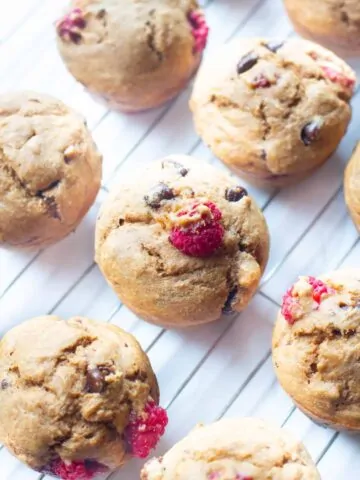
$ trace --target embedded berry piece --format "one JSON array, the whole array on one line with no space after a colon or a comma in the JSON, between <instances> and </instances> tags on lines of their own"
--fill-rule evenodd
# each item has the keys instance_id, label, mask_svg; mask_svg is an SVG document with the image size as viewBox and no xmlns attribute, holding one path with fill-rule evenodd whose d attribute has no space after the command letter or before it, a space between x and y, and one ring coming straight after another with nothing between
<instances>
[{"instance_id":1,"label":"embedded berry piece","mask_svg":"<svg viewBox=\"0 0 360 480\"><path fill-rule=\"evenodd\" d=\"M321 66L322 69L326 77L333 82L339 84L343 87L348 88L353 88L355 84L355 80L352 78L348 77L341 72L334 69L328 66Z\"/></svg>"},{"instance_id":2,"label":"embedded berry piece","mask_svg":"<svg viewBox=\"0 0 360 480\"><path fill-rule=\"evenodd\" d=\"M48 466L43 469L42 473L52 475L63 480L91 480L100 473L104 473L108 471L108 468L95 461L90 460L86 460L82 462L76 462L66 463L60 459L57 459Z\"/></svg>"},{"instance_id":3,"label":"embedded berry piece","mask_svg":"<svg viewBox=\"0 0 360 480\"><path fill-rule=\"evenodd\" d=\"M237 474L235 478L235 480L253 480L253 477L246 475L241 474Z\"/></svg>"},{"instance_id":4,"label":"embedded berry piece","mask_svg":"<svg viewBox=\"0 0 360 480\"><path fill-rule=\"evenodd\" d=\"M190 24L192 28L191 31L195 41L195 44L193 49L194 53L201 53L205 49L207 42L209 32L209 28L207 25L204 14L199 10L194 10L188 14L188 19Z\"/></svg>"},{"instance_id":5,"label":"embedded berry piece","mask_svg":"<svg viewBox=\"0 0 360 480\"><path fill-rule=\"evenodd\" d=\"M56 26L58 34L62 39L78 44L81 40L82 37L81 32L86 26L86 21L83 14L82 9L76 8L71 11L71 12L58 22Z\"/></svg>"},{"instance_id":6,"label":"embedded berry piece","mask_svg":"<svg viewBox=\"0 0 360 480\"><path fill-rule=\"evenodd\" d=\"M146 406L142 416L136 416L133 412L130 416L130 420L125 432L125 438L130 448L131 454L136 457L142 458L146 458L155 447L164 433L168 422L168 418L166 410L158 406L153 401L149 401Z\"/></svg>"},{"instance_id":7,"label":"embedded berry piece","mask_svg":"<svg viewBox=\"0 0 360 480\"><path fill-rule=\"evenodd\" d=\"M177 215L178 219L186 216L189 220L188 225L182 226L174 226L171 232L169 239L173 246L186 255L194 257L206 257L211 255L221 246L224 234L224 230L220 222L222 215L219 209L211 202L196 203L191 206L189 210L182 210ZM195 216L196 220L191 221Z\"/></svg>"},{"instance_id":8,"label":"embedded berry piece","mask_svg":"<svg viewBox=\"0 0 360 480\"><path fill-rule=\"evenodd\" d=\"M175 195L172 189L163 183L159 183L159 184L152 188L149 195L145 196L144 198L147 205L154 209L160 208L162 200L169 200L174 199Z\"/></svg>"},{"instance_id":9,"label":"embedded berry piece","mask_svg":"<svg viewBox=\"0 0 360 480\"><path fill-rule=\"evenodd\" d=\"M309 146L319 138L320 132L324 122L323 118L319 116L317 116L303 127L301 131L301 139L305 146Z\"/></svg>"},{"instance_id":10,"label":"embedded berry piece","mask_svg":"<svg viewBox=\"0 0 360 480\"><path fill-rule=\"evenodd\" d=\"M233 288L232 288L229 293L226 301L222 309L223 314L228 315L233 313L234 312L232 306L236 298L238 292L238 288L237 286Z\"/></svg>"},{"instance_id":11,"label":"embedded berry piece","mask_svg":"<svg viewBox=\"0 0 360 480\"><path fill-rule=\"evenodd\" d=\"M284 42L271 41L263 45L266 47L266 48L274 53L276 53L284 44Z\"/></svg>"},{"instance_id":12,"label":"embedded berry piece","mask_svg":"<svg viewBox=\"0 0 360 480\"><path fill-rule=\"evenodd\" d=\"M259 58L254 52L250 52L250 53L244 56L239 62L237 66L237 73L240 74L244 73L254 67L257 63L259 59Z\"/></svg>"},{"instance_id":13,"label":"embedded berry piece","mask_svg":"<svg viewBox=\"0 0 360 480\"><path fill-rule=\"evenodd\" d=\"M293 287L286 291L285 295L283 296L283 300L281 310L281 312L286 321L291 325L295 323L297 315L301 313L301 307L298 301L297 297L293 297Z\"/></svg>"},{"instance_id":14,"label":"embedded berry piece","mask_svg":"<svg viewBox=\"0 0 360 480\"><path fill-rule=\"evenodd\" d=\"M243 197L248 195L248 193L246 189L240 186L233 186L235 187L227 188L225 192L225 197L227 201L232 202L236 202L240 201Z\"/></svg>"},{"instance_id":15,"label":"embedded berry piece","mask_svg":"<svg viewBox=\"0 0 360 480\"><path fill-rule=\"evenodd\" d=\"M309 276L308 281L313 288L313 300L320 305L322 298L323 295L330 295L336 292L332 289L333 288L328 287L325 283L315 278L316 277Z\"/></svg>"},{"instance_id":16,"label":"embedded berry piece","mask_svg":"<svg viewBox=\"0 0 360 480\"><path fill-rule=\"evenodd\" d=\"M269 88L272 84L272 82L263 74L258 74L251 82L252 89L253 88Z\"/></svg>"}]
</instances>

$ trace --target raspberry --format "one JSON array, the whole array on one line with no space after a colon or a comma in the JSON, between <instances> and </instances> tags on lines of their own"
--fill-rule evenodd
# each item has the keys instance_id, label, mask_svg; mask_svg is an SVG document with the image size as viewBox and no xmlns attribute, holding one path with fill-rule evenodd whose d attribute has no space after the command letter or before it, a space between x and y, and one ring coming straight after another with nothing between
<instances>
[{"instance_id":1,"label":"raspberry","mask_svg":"<svg viewBox=\"0 0 360 480\"><path fill-rule=\"evenodd\" d=\"M200 219L192 223L188 226L177 226L172 229L169 239L173 246L186 255L194 257L205 257L210 256L213 252L219 248L222 242L224 234L224 230L220 222L222 215L219 209L211 202L196 203L188 210L182 210L176 216L180 218L186 215L190 218L199 215L199 209L205 206L209 209L207 213L200 213Z\"/></svg>"},{"instance_id":2,"label":"raspberry","mask_svg":"<svg viewBox=\"0 0 360 480\"><path fill-rule=\"evenodd\" d=\"M257 88L267 88L271 87L272 84L271 81L262 74L260 74L255 77L251 83L252 88L256 89Z\"/></svg>"},{"instance_id":3,"label":"raspberry","mask_svg":"<svg viewBox=\"0 0 360 480\"><path fill-rule=\"evenodd\" d=\"M188 19L192 28L192 34L194 38L195 42L194 49L193 48L194 53L201 53L206 47L209 30L204 16L202 12L198 10L194 10L188 14Z\"/></svg>"},{"instance_id":4,"label":"raspberry","mask_svg":"<svg viewBox=\"0 0 360 480\"><path fill-rule=\"evenodd\" d=\"M253 480L253 477L252 477L245 475L241 474L237 474L235 478L235 480Z\"/></svg>"},{"instance_id":5,"label":"raspberry","mask_svg":"<svg viewBox=\"0 0 360 480\"><path fill-rule=\"evenodd\" d=\"M168 421L166 410L158 406L152 400L146 404L143 417L138 417L133 412L130 416L130 421L125 431L125 437L130 447L133 456L141 458L146 458L149 454L156 446L165 431Z\"/></svg>"},{"instance_id":6,"label":"raspberry","mask_svg":"<svg viewBox=\"0 0 360 480\"><path fill-rule=\"evenodd\" d=\"M73 462L68 464L61 460L62 459L57 459L42 471L42 473L49 474L59 478L63 480L90 480L94 478L98 474L109 470L104 466L95 461L87 460L83 462Z\"/></svg>"},{"instance_id":7,"label":"raspberry","mask_svg":"<svg viewBox=\"0 0 360 480\"><path fill-rule=\"evenodd\" d=\"M284 294L281 310L281 312L286 321L291 325L293 325L302 312L302 308L300 304L299 299L294 293L294 287L292 287ZM326 284L312 276L307 277L307 281L311 286L313 290L312 293L312 297L317 306L320 305L323 295L331 295L335 291L326 285Z\"/></svg>"},{"instance_id":8,"label":"raspberry","mask_svg":"<svg viewBox=\"0 0 360 480\"><path fill-rule=\"evenodd\" d=\"M335 292L334 291L334 290L327 286L326 284L312 276L308 276L308 281L313 288L313 299L316 303L320 304L322 295L326 294L329 295Z\"/></svg>"},{"instance_id":9,"label":"raspberry","mask_svg":"<svg viewBox=\"0 0 360 480\"><path fill-rule=\"evenodd\" d=\"M282 307L281 308L281 312L286 321L291 325L296 322L295 321L295 312L299 312L300 308L297 297L293 297L293 287L291 287L285 294L283 297Z\"/></svg>"},{"instance_id":10,"label":"raspberry","mask_svg":"<svg viewBox=\"0 0 360 480\"><path fill-rule=\"evenodd\" d=\"M353 88L355 84L355 80L344 75L343 73L333 69L327 66L323 66L321 67L326 77L330 80L335 83L337 83L346 88Z\"/></svg>"},{"instance_id":11,"label":"raspberry","mask_svg":"<svg viewBox=\"0 0 360 480\"><path fill-rule=\"evenodd\" d=\"M86 22L84 18L82 10L77 8L71 11L71 12L58 22L56 26L59 36L68 41L75 43L79 43L82 37L80 31L86 27Z\"/></svg>"}]
</instances>

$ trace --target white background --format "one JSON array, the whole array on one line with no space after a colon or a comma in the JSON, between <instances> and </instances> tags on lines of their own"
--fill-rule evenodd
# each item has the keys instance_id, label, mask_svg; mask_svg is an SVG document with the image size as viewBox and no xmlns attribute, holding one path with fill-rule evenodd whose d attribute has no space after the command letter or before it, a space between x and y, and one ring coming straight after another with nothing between
<instances>
[{"instance_id":1,"label":"white background","mask_svg":"<svg viewBox=\"0 0 360 480\"><path fill-rule=\"evenodd\" d=\"M342 180L343 169L359 136L360 98L356 94L353 100L354 112L353 121L345 139L332 159L312 177L295 187L280 191L262 191L248 187L263 209L269 225L272 242L270 262L260 290L247 310L235 319L222 320L214 324L186 331L166 331L141 321L121 305L101 276L93 260L93 238L95 218L100 204L107 194L107 189L120 178L123 170L171 153L189 153L223 167L200 142L193 129L188 103L190 87L171 103L159 109L133 116L125 116L108 110L90 97L67 73L59 58L55 47L53 21L59 17L65 4L64 0L0 0L0 91L25 88L51 93L77 109L85 115L104 158L103 186L96 203L75 234L47 250L29 253L0 251L0 334L21 321L39 314L52 313L65 317L77 314L115 323L135 334L149 355L160 382L163 405L169 409L170 426L159 448L160 452L164 451L184 435L199 421L210 422L223 416L255 415L270 419L292 431L303 440L319 467L323 480L360 480L360 442L356 438L316 426L296 409L277 383L271 366L270 345L272 326L282 294L299 274L316 274L344 265L359 265L360 249L359 238L347 214L343 199ZM208 53L218 44L236 36L263 35L285 38L294 34L286 17L280 0L209 0L203 2L211 29ZM3 447L0 451L0 480L37 480L42 477L21 465ZM139 478L140 462L134 461L110 479L134 480Z\"/></svg>"}]
</instances>

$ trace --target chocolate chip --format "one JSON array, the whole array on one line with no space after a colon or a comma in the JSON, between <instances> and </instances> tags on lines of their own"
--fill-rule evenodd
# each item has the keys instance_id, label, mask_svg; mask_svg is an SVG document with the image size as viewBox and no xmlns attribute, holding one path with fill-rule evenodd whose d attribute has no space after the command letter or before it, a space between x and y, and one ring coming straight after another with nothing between
<instances>
[{"instance_id":1,"label":"chocolate chip","mask_svg":"<svg viewBox=\"0 0 360 480\"><path fill-rule=\"evenodd\" d=\"M284 42L271 41L269 42L264 44L264 45L266 48L274 53L276 53L284 44Z\"/></svg>"},{"instance_id":2,"label":"chocolate chip","mask_svg":"<svg viewBox=\"0 0 360 480\"><path fill-rule=\"evenodd\" d=\"M101 393L104 389L105 386L103 374L101 372L97 367L92 368L88 369L87 373L86 382L86 391L90 393Z\"/></svg>"},{"instance_id":3,"label":"chocolate chip","mask_svg":"<svg viewBox=\"0 0 360 480\"><path fill-rule=\"evenodd\" d=\"M305 146L309 146L310 145L319 138L320 132L320 130L323 124L323 119L320 117L315 117L314 119L309 122L302 128L301 133L301 139Z\"/></svg>"},{"instance_id":4,"label":"chocolate chip","mask_svg":"<svg viewBox=\"0 0 360 480\"><path fill-rule=\"evenodd\" d=\"M184 177L188 174L189 170L185 168L182 164L173 160L167 160L162 163L162 165L164 169L164 164L168 163L172 164L175 168L179 170L180 175Z\"/></svg>"},{"instance_id":5,"label":"chocolate chip","mask_svg":"<svg viewBox=\"0 0 360 480\"><path fill-rule=\"evenodd\" d=\"M126 221L122 218L120 218L119 221L119 226L123 226L125 222Z\"/></svg>"},{"instance_id":6,"label":"chocolate chip","mask_svg":"<svg viewBox=\"0 0 360 480\"><path fill-rule=\"evenodd\" d=\"M254 66L255 66L259 59L259 58L254 52L250 52L250 53L244 56L239 62L237 66L237 73L240 74L244 73L249 70Z\"/></svg>"},{"instance_id":7,"label":"chocolate chip","mask_svg":"<svg viewBox=\"0 0 360 480\"><path fill-rule=\"evenodd\" d=\"M240 186L234 186L236 187L227 188L225 192L225 198L230 202L236 202L240 201L243 197L248 195L248 193L246 189Z\"/></svg>"},{"instance_id":8,"label":"chocolate chip","mask_svg":"<svg viewBox=\"0 0 360 480\"><path fill-rule=\"evenodd\" d=\"M233 288L232 288L229 293L226 301L224 305L222 310L223 314L231 314L233 313L232 304L233 304L235 299L238 292L238 288L237 286Z\"/></svg>"},{"instance_id":9,"label":"chocolate chip","mask_svg":"<svg viewBox=\"0 0 360 480\"><path fill-rule=\"evenodd\" d=\"M267 159L267 153L265 149L261 149L260 156L261 160L266 161Z\"/></svg>"},{"instance_id":10,"label":"chocolate chip","mask_svg":"<svg viewBox=\"0 0 360 480\"><path fill-rule=\"evenodd\" d=\"M0 388L1 390L5 390L10 387L10 383L7 379L3 379L2 381L1 379Z\"/></svg>"},{"instance_id":11,"label":"chocolate chip","mask_svg":"<svg viewBox=\"0 0 360 480\"><path fill-rule=\"evenodd\" d=\"M105 9L101 9L97 12L96 17L99 19L103 19L105 17L106 13L107 13Z\"/></svg>"},{"instance_id":12,"label":"chocolate chip","mask_svg":"<svg viewBox=\"0 0 360 480\"><path fill-rule=\"evenodd\" d=\"M148 206L154 209L158 209L161 205L161 201L165 200L169 200L174 199L175 195L172 189L165 184L161 183L151 189L150 194L143 198Z\"/></svg>"}]
</instances>

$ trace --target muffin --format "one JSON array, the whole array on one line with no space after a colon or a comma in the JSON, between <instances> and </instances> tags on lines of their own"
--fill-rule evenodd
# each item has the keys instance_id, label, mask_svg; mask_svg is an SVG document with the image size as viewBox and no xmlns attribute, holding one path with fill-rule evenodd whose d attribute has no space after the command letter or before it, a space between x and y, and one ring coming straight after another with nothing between
<instances>
[{"instance_id":1,"label":"muffin","mask_svg":"<svg viewBox=\"0 0 360 480\"><path fill-rule=\"evenodd\" d=\"M96 227L96 260L105 277L123 303L141 317L153 323L166 326L181 327L210 322L219 318L222 313L240 312L248 303L256 290L268 259L269 241L267 228L263 215L245 189L238 184L237 180L205 163L186 156L179 155L167 157L133 173L111 192L101 208Z\"/></svg>"},{"instance_id":2,"label":"muffin","mask_svg":"<svg viewBox=\"0 0 360 480\"><path fill-rule=\"evenodd\" d=\"M355 74L347 64L328 50L305 40L294 39L279 41L254 38L236 40L227 44L205 60L198 73L190 103L197 132L213 153L238 174L250 181L261 185L280 186L296 182L308 175L325 162L335 150L345 133L351 117L351 108L349 104L355 85Z\"/></svg>"},{"instance_id":3,"label":"muffin","mask_svg":"<svg viewBox=\"0 0 360 480\"><path fill-rule=\"evenodd\" d=\"M197 68L207 41L208 29L204 16L196 0L116 0L73 0L64 18L58 21L56 27L59 51L70 73L92 92L104 98L111 106L127 112L132 112L152 108L162 104L178 94L186 85L189 79Z\"/></svg>"},{"instance_id":4,"label":"muffin","mask_svg":"<svg viewBox=\"0 0 360 480\"><path fill-rule=\"evenodd\" d=\"M281 429L256 418L239 418L222 420L208 426L200 426L178 443L161 458L150 460L145 466L141 474L141 480L187 480L191 479L202 480L291 480L321 480L314 464L304 446L289 434Z\"/></svg>"},{"instance_id":5,"label":"muffin","mask_svg":"<svg viewBox=\"0 0 360 480\"><path fill-rule=\"evenodd\" d=\"M58 100L46 95L30 92L20 92L0 95L0 246L32 247L43 247L59 240L66 236L76 228L94 202L100 186L102 167L102 158L97 149L82 117Z\"/></svg>"},{"instance_id":6,"label":"muffin","mask_svg":"<svg viewBox=\"0 0 360 480\"><path fill-rule=\"evenodd\" d=\"M349 56L360 53L360 3L356 0L348 0L344 1L332 0L316 0L315 2L310 0L284 0L285 7L292 22L298 33L340 53Z\"/></svg>"},{"instance_id":7,"label":"muffin","mask_svg":"<svg viewBox=\"0 0 360 480\"><path fill-rule=\"evenodd\" d=\"M360 311L360 269L344 269L316 278L310 276L302 277L286 292L274 331L273 340L273 358L276 374L282 386L301 410L315 421L338 430L360 431L360 373L359 369L360 347L359 339Z\"/></svg>"},{"instance_id":8,"label":"muffin","mask_svg":"<svg viewBox=\"0 0 360 480\"><path fill-rule=\"evenodd\" d=\"M344 186L345 197L346 203L352 218L355 224L360 232L360 143L358 143L357 147L356 147L345 171Z\"/></svg>"},{"instance_id":9,"label":"muffin","mask_svg":"<svg viewBox=\"0 0 360 480\"><path fill-rule=\"evenodd\" d=\"M158 406L159 396L157 381L147 357L133 336L114 326L79 317L75 317L65 321L56 316L45 316L32 319L8 332L0 342L0 441L20 460L37 471L66 480L90 480L109 473L114 469L123 465L131 456L146 457L164 432L167 421L166 412Z\"/></svg>"}]
</instances>

